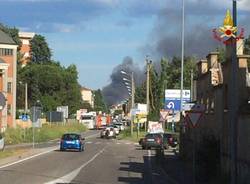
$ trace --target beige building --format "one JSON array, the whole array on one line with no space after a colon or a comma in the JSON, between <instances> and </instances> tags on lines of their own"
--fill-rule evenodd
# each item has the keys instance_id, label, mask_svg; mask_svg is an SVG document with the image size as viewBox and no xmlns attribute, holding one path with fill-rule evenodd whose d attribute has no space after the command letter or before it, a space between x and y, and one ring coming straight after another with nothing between
<instances>
[{"instance_id":1,"label":"beige building","mask_svg":"<svg viewBox=\"0 0 250 184\"><path fill-rule=\"evenodd\" d=\"M5 96L6 100L6 104L5 106L0 108L0 125L1 131L3 131L8 127L16 127L16 121L15 123L16 113L16 89L17 57L17 49L18 45L13 41L11 37L2 31L0 29L0 92Z\"/></svg>"},{"instance_id":2,"label":"beige building","mask_svg":"<svg viewBox=\"0 0 250 184\"><path fill-rule=\"evenodd\" d=\"M24 66L30 61L31 57L30 50L31 50L30 45L30 41L35 35L35 33L31 32L19 32L19 37L22 43L21 46L20 51L23 56L23 58L21 60L22 66Z\"/></svg>"},{"instance_id":3,"label":"beige building","mask_svg":"<svg viewBox=\"0 0 250 184\"><path fill-rule=\"evenodd\" d=\"M92 90L88 88L84 87L82 87L81 90L82 99L85 103L86 102L90 104L93 109L94 106L94 94Z\"/></svg>"},{"instance_id":4,"label":"beige building","mask_svg":"<svg viewBox=\"0 0 250 184\"><path fill-rule=\"evenodd\" d=\"M181 133L182 144L181 147L181 153L185 155L187 158L192 159L192 148L195 141L196 147L195 146L196 152L200 147L204 146L204 140L211 139L214 144L210 144L210 147L205 149L209 154L208 159L216 149L216 143L219 148L217 165L223 176L229 176L230 170L230 161L231 163L230 150L231 146L230 141L230 131L229 111L231 108L230 104L231 92L231 64L230 49L229 45L226 50L226 61L224 62L219 61L219 52L213 52L208 55L206 59L201 60L197 63L198 71L198 76L196 81L197 97L197 103L202 104L206 107L206 111L200 120L198 125L195 129L190 126L186 126L186 130ZM242 42L239 42L238 53L237 59L238 63L238 78L237 82L238 86L238 93L237 97L239 103L236 109L238 109L237 136L237 155L238 179L237 184L249 183L245 181L250 181L250 102L250 75L248 66L250 65L248 63L250 56L243 54ZM211 151L213 146L215 150Z\"/></svg>"}]
</instances>

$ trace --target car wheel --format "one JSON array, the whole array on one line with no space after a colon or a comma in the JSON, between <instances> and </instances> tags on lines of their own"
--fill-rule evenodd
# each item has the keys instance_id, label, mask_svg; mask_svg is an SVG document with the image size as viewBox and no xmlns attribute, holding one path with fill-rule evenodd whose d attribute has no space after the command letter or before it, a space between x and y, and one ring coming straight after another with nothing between
<instances>
[{"instance_id":1,"label":"car wheel","mask_svg":"<svg viewBox=\"0 0 250 184\"><path fill-rule=\"evenodd\" d=\"M143 151L145 148L145 146L142 146Z\"/></svg>"}]
</instances>

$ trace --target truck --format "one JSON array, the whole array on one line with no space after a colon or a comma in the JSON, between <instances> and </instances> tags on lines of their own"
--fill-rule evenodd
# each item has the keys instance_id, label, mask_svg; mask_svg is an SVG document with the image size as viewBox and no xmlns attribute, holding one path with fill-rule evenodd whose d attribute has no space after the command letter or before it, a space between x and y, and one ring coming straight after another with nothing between
<instances>
[{"instance_id":1,"label":"truck","mask_svg":"<svg viewBox=\"0 0 250 184\"><path fill-rule=\"evenodd\" d=\"M80 119L80 121L79 122L83 124L89 129L94 129L96 125L96 112L85 112L87 113L82 113Z\"/></svg>"}]
</instances>

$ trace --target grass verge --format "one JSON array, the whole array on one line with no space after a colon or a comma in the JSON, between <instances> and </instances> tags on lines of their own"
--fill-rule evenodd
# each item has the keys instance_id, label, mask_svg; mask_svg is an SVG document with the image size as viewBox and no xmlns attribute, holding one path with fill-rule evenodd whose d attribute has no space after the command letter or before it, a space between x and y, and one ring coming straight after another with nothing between
<instances>
[{"instance_id":1,"label":"grass verge","mask_svg":"<svg viewBox=\"0 0 250 184\"><path fill-rule=\"evenodd\" d=\"M2 159L13 156L22 154L28 150L22 149L17 149L15 150L5 150L0 152L0 159Z\"/></svg>"},{"instance_id":2,"label":"grass verge","mask_svg":"<svg viewBox=\"0 0 250 184\"><path fill-rule=\"evenodd\" d=\"M84 125L77 123L68 123L64 125L60 124L46 125L44 125L40 128L36 128L34 129L35 135L35 142L44 142L55 139L60 138L64 133L69 132L74 132L78 133L86 131L86 127ZM8 128L5 133L5 143L8 144L13 144L28 143L32 142L33 136L33 129L31 128L27 129L23 129L19 127L15 128Z\"/></svg>"}]
</instances>

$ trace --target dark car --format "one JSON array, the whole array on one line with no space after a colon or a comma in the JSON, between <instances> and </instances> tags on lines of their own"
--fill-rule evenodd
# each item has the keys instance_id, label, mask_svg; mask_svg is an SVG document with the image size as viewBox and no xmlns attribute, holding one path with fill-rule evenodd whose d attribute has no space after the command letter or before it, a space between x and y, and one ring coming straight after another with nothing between
<instances>
[{"instance_id":1,"label":"dark car","mask_svg":"<svg viewBox=\"0 0 250 184\"><path fill-rule=\"evenodd\" d=\"M78 150L79 152L84 151L85 147L85 143L84 142L85 138L83 138L80 134L74 133L67 133L63 135L60 142L60 150L62 151L70 149L74 150Z\"/></svg>"},{"instance_id":2,"label":"dark car","mask_svg":"<svg viewBox=\"0 0 250 184\"><path fill-rule=\"evenodd\" d=\"M145 138L141 139L139 143L141 144L143 150L144 149L158 148L162 149L163 147L163 138L161 134L157 133L150 133L146 135Z\"/></svg>"},{"instance_id":3,"label":"dark car","mask_svg":"<svg viewBox=\"0 0 250 184\"><path fill-rule=\"evenodd\" d=\"M168 146L174 147L178 146L176 145L178 144L177 139L174 134L168 133L164 133L163 136L164 147L166 150Z\"/></svg>"}]
</instances>

